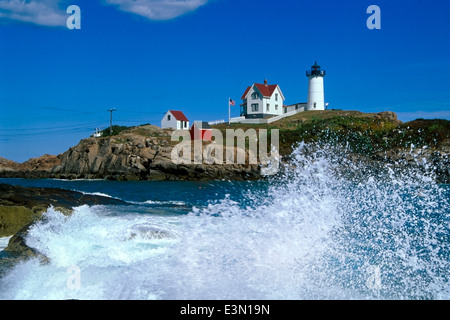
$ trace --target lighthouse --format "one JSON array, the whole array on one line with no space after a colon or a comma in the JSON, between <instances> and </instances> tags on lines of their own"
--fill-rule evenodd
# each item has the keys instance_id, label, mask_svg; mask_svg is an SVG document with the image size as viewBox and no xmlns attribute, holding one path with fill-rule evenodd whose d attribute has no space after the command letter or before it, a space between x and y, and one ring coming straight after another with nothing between
<instances>
[{"instance_id":1,"label":"lighthouse","mask_svg":"<svg viewBox=\"0 0 450 320\"><path fill-rule=\"evenodd\" d=\"M320 69L322 68L316 63L311 67L311 71L306 71L306 75L309 79L309 84L308 95L307 106L306 110L325 110L324 93L324 83L323 79L327 72Z\"/></svg>"}]
</instances>

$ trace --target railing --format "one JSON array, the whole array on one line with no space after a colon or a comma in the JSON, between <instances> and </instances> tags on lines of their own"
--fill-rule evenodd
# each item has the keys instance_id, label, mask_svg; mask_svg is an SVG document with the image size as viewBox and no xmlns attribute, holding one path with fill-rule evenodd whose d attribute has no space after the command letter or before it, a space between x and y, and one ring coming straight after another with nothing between
<instances>
[{"instance_id":1,"label":"railing","mask_svg":"<svg viewBox=\"0 0 450 320\"><path fill-rule=\"evenodd\" d=\"M225 123L225 120L215 120L217 121L211 121L207 123L210 125L216 125Z\"/></svg>"},{"instance_id":2,"label":"railing","mask_svg":"<svg viewBox=\"0 0 450 320\"><path fill-rule=\"evenodd\" d=\"M232 123L236 123L257 124L266 124L274 122L286 117L291 116L298 113L303 112L305 111L305 107L300 107L299 109L290 111L284 114L272 117L273 118L260 119L262 118L252 119L246 119L245 117L241 116L242 117L231 118L230 121Z\"/></svg>"},{"instance_id":3,"label":"railing","mask_svg":"<svg viewBox=\"0 0 450 320\"><path fill-rule=\"evenodd\" d=\"M309 72L311 71L306 71L306 76L317 75L325 76L326 75L326 71L317 71Z\"/></svg>"}]
</instances>

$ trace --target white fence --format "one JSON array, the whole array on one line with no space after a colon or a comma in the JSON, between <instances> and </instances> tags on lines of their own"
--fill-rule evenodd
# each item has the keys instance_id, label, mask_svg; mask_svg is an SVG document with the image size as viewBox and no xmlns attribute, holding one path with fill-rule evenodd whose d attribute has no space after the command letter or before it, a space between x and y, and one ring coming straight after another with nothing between
<instances>
[{"instance_id":1,"label":"white fence","mask_svg":"<svg viewBox=\"0 0 450 320\"><path fill-rule=\"evenodd\" d=\"M215 120L217 121L211 121L207 123L210 125L216 125L225 123L225 120Z\"/></svg>"},{"instance_id":2,"label":"white fence","mask_svg":"<svg viewBox=\"0 0 450 320\"><path fill-rule=\"evenodd\" d=\"M275 116L271 118L265 119L246 119L245 117L241 117L231 118L230 121L231 123L235 123L256 124L266 124L274 122L282 119L286 117L294 115L301 112L304 112L305 109L306 108L302 107L298 109L288 112L282 115Z\"/></svg>"}]
</instances>

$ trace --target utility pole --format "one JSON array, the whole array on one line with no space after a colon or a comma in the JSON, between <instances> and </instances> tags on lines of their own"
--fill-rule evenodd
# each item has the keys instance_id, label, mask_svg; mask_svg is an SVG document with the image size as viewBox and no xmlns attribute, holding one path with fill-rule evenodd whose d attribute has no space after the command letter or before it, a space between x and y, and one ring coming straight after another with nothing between
<instances>
[{"instance_id":1,"label":"utility pole","mask_svg":"<svg viewBox=\"0 0 450 320\"><path fill-rule=\"evenodd\" d=\"M117 111L116 110L115 108L111 109L110 109L106 111L110 112L110 135L112 135L112 115L113 111Z\"/></svg>"}]
</instances>

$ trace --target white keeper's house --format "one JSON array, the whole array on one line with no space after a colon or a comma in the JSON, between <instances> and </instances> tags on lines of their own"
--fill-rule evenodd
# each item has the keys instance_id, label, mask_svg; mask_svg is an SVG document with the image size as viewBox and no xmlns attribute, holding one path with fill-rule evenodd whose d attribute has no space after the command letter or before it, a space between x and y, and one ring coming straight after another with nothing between
<instances>
[{"instance_id":1,"label":"white keeper's house","mask_svg":"<svg viewBox=\"0 0 450 320\"><path fill-rule=\"evenodd\" d=\"M230 118L230 123L270 123L295 114L300 112L314 110L326 110L328 107L328 103L325 103L324 94L324 79L326 72L315 62L310 71L305 72L309 80L308 94L308 98L307 102L301 102L288 105L284 105L285 98L278 84L269 85L266 80L261 84L255 83L247 88L241 98L242 102L240 112L240 117Z\"/></svg>"},{"instance_id":2,"label":"white keeper's house","mask_svg":"<svg viewBox=\"0 0 450 320\"><path fill-rule=\"evenodd\" d=\"M265 79L263 84L255 83L247 88L241 98L244 101L241 105L241 110L240 115L248 119L266 118L284 114L284 110L283 110L285 98L278 84L269 85Z\"/></svg>"},{"instance_id":3,"label":"white keeper's house","mask_svg":"<svg viewBox=\"0 0 450 320\"><path fill-rule=\"evenodd\" d=\"M188 130L190 129L189 125L189 121L182 111L179 111L169 110L164 116L161 121L161 127L162 129L171 128L178 130Z\"/></svg>"}]
</instances>

